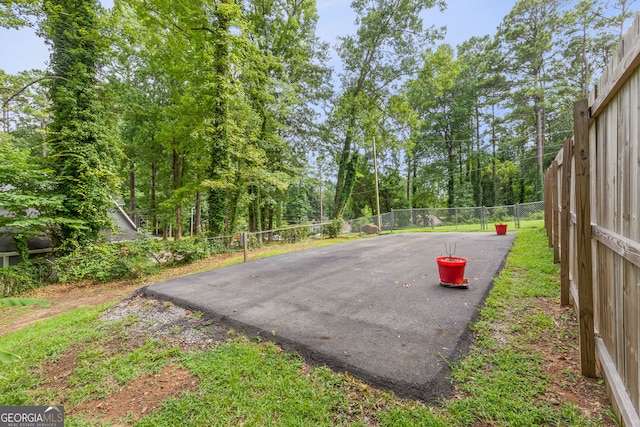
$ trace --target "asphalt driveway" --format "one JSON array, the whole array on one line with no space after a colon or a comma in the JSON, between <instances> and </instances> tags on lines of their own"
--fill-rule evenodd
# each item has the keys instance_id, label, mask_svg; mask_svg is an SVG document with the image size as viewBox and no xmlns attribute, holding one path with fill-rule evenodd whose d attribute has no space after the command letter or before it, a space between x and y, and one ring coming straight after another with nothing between
<instances>
[{"instance_id":1,"label":"asphalt driveway","mask_svg":"<svg viewBox=\"0 0 640 427\"><path fill-rule=\"evenodd\" d=\"M478 307L484 300L515 238L515 233L499 236L493 233L410 233L385 235L281 255L183 277L151 286L143 290L147 296L173 302L183 307L201 311L208 316L246 333L274 341L287 349L297 351L312 364L323 364L340 371L346 371L376 386L393 390L401 396L431 401L451 393L448 364L463 358L471 339L469 324L477 318ZM470 282L469 289L453 289L440 286L435 256L446 255L446 245L456 246L456 256L468 258L465 276Z\"/></svg>"}]
</instances>

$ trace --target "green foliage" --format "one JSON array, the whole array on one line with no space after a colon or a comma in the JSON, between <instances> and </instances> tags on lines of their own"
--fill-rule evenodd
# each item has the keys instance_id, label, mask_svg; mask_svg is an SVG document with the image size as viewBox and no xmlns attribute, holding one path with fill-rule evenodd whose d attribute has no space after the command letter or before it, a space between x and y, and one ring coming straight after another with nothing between
<instances>
[{"instance_id":1,"label":"green foliage","mask_svg":"<svg viewBox=\"0 0 640 427\"><path fill-rule=\"evenodd\" d=\"M13 28L19 28L28 25L30 21L30 18L36 14L38 9L38 2L34 0L5 0L0 3L0 27Z\"/></svg>"},{"instance_id":2,"label":"green foliage","mask_svg":"<svg viewBox=\"0 0 640 427\"><path fill-rule=\"evenodd\" d=\"M197 238L185 239L174 241L164 242L159 245L162 251L166 251L170 253L169 264L174 265L189 264L205 258L213 252L213 248L206 238L202 237L195 237Z\"/></svg>"},{"instance_id":3,"label":"green foliage","mask_svg":"<svg viewBox=\"0 0 640 427\"><path fill-rule=\"evenodd\" d=\"M0 297L20 294L29 290L37 288L49 282L52 275L52 265L43 259L27 259L14 266L0 268Z\"/></svg>"},{"instance_id":4,"label":"green foliage","mask_svg":"<svg viewBox=\"0 0 640 427\"><path fill-rule=\"evenodd\" d=\"M340 218L332 220L330 224L326 224L322 226L322 233L330 238L337 238L341 234L343 226L343 219Z\"/></svg>"},{"instance_id":5,"label":"green foliage","mask_svg":"<svg viewBox=\"0 0 640 427\"><path fill-rule=\"evenodd\" d=\"M292 227L283 229L280 233L283 241L287 243L294 243L301 242L307 239L307 238L311 232L311 228L307 226L298 226L296 227Z\"/></svg>"},{"instance_id":6,"label":"green foliage","mask_svg":"<svg viewBox=\"0 0 640 427\"><path fill-rule=\"evenodd\" d=\"M151 260L156 246L150 239L119 244L96 244L83 247L61 257L55 263L55 269L61 282L70 282L89 279L99 282L125 278L135 278L156 272L159 267Z\"/></svg>"},{"instance_id":7,"label":"green foliage","mask_svg":"<svg viewBox=\"0 0 640 427\"><path fill-rule=\"evenodd\" d=\"M13 353L8 352L1 350L0 351L0 364L4 364L13 363L20 361L21 359L19 356Z\"/></svg>"},{"instance_id":8,"label":"green foliage","mask_svg":"<svg viewBox=\"0 0 640 427\"><path fill-rule=\"evenodd\" d=\"M51 178L53 171L40 165L37 158L31 157L26 149L22 149L16 146L11 142L11 138L3 138L0 133L0 205L7 213L0 216L1 235L9 235L13 236L16 248L24 260L28 252L27 243L28 237L48 235L63 226L74 225L81 228L82 220L67 218L56 213L62 208L64 196L52 192L51 188L54 184Z\"/></svg>"},{"instance_id":9,"label":"green foliage","mask_svg":"<svg viewBox=\"0 0 640 427\"><path fill-rule=\"evenodd\" d=\"M167 241L142 238L134 241L116 244L99 244L91 245L68 254L55 261L54 268L61 282L68 282L82 280L88 280L103 282L119 279L137 279L158 272L161 268L166 267L193 263L208 256L212 253L212 248L209 242L204 238L183 239L176 241Z\"/></svg>"},{"instance_id":10,"label":"green foliage","mask_svg":"<svg viewBox=\"0 0 640 427\"><path fill-rule=\"evenodd\" d=\"M42 28L52 49L50 64L53 76L48 80L52 119L48 129L48 145L52 151L48 158L50 167L54 172L56 192L64 196L59 214L71 220L83 219L83 226L70 222L64 223L59 231L66 250L95 242L102 231L112 227L108 211L112 204L110 195L115 194L116 182L114 166L119 154L119 144L112 131L104 100L97 85L96 74L101 63L106 41L100 32L101 28L97 13L97 2L93 0L83 0L75 2L53 0L45 3L46 19Z\"/></svg>"},{"instance_id":11,"label":"green foliage","mask_svg":"<svg viewBox=\"0 0 640 427\"><path fill-rule=\"evenodd\" d=\"M501 207L499 208L495 208L492 212L490 217L490 221L494 222L498 222L501 223L507 221L509 218L509 213L507 208L505 207Z\"/></svg>"},{"instance_id":12,"label":"green foliage","mask_svg":"<svg viewBox=\"0 0 640 427\"><path fill-rule=\"evenodd\" d=\"M90 245L51 260L40 258L23 261L14 266L0 268L0 297L14 295L43 286L55 280L62 282L70 282L84 280L99 282L121 279L138 279L158 272L163 268L192 263L205 258L216 251L223 252L226 248L216 248L206 238L201 237L172 241L157 240L146 237L142 237L133 241L114 244L105 243Z\"/></svg>"},{"instance_id":13,"label":"green foliage","mask_svg":"<svg viewBox=\"0 0 640 427\"><path fill-rule=\"evenodd\" d=\"M306 189L302 184L288 186L287 195L288 202L285 205L285 218L290 222L300 223L309 221L311 212L311 207Z\"/></svg>"},{"instance_id":14,"label":"green foliage","mask_svg":"<svg viewBox=\"0 0 640 427\"><path fill-rule=\"evenodd\" d=\"M387 109L387 105L393 103L392 89L400 76L409 75L415 71L422 44L437 38L437 30L423 28L422 12L435 6L444 7L443 2L428 0L385 0L372 4L362 1L354 1L352 5L358 17L359 26L356 35L342 37L338 52L344 63L343 84L344 90L334 108L331 126L341 142L335 150L338 167L335 192L333 218L339 218L343 216L355 182L358 160L357 141L364 140L366 144L371 144L373 138L378 137L378 128L383 128L383 117L378 113Z\"/></svg>"}]
</instances>

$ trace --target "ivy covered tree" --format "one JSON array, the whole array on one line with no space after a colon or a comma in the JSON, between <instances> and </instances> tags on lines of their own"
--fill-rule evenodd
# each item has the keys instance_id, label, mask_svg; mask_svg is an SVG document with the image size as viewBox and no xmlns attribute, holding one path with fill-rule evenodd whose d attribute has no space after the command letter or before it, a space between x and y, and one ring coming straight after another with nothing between
<instances>
[{"instance_id":1,"label":"ivy covered tree","mask_svg":"<svg viewBox=\"0 0 640 427\"><path fill-rule=\"evenodd\" d=\"M433 0L356 0L351 3L357 15L359 26L356 34L341 38L338 52L344 64L344 71L341 77L342 92L335 104L331 126L339 129L339 136L341 143L336 155L338 167L332 218L342 218L354 186L360 155L357 148L359 141L364 140L365 134L376 135L375 129L365 129L365 124L376 125L371 118L385 110L385 105L394 92L394 84L398 83L403 76L409 76L416 70L418 54L426 42L434 40L438 34L435 29L424 29L421 15L423 11L437 6L444 7L444 2Z\"/></svg>"},{"instance_id":2,"label":"ivy covered tree","mask_svg":"<svg viewBox=\"0 0 640 427\"><path fill-rule=\"evenodd\" d=\"M112 204L111 195L115 193L117 180L114 171L114 164L119 154L119 144L105 108L107 104L96 76L105 50L98 13L99 6L95 0L52 0L45 3L46 20L43 27L52 50L50 62L52 76L48 80L48 94L51 104L51 122L49 126L47 143L51 150L48 158L55 175L54 191L64 197L61 215L71 219L82 219L83 226L64 224L60 236L69 249L98 240L101 231L112 228L109 211Z\"/></svg>"}]
</instances>

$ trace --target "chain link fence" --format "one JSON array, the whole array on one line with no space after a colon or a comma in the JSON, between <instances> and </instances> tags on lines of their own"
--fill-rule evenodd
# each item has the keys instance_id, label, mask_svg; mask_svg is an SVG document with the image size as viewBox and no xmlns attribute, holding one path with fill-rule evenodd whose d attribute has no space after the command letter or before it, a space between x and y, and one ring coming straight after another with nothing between
<instances>
[{"instance_id":1,"label":"chain link fence","mask_svg":"<svg viewBox=\"0 0 640 427\"><path fill-rule=\"evenodd\" d=\"M421 208L394 210L388 213L346 221L342 232L359 233L366 232L372 225L379 226L382 231L405 230L427 228L445 231L457 230L464 231L473 231L490 230L495 223L509 223L514 225L516 229L521 227L523 221L539 220L544 218L544 201L530 203L492 207L439 208Z\"/></svg>"},{"instance_id":2,"label":"chain link fence","mask_svg":"<svg viewBox=\"0 0 640 427\"><path fill-rule=\"evenodd\" d=\"M428 229L436 231L475 231L492 230L495 223L510 223L517 229L521 227L523 222L544 219L544 202L529 203L494 207L434 208L420 208L393 210L387 213L343 221L342 233L365 234L374 234L378 232L378 226L381 231ZM331 222L289 226L273 230L254 232L246 232L209 238L212 251L216 253L249 251L282 243L296 243L310 239L323 237L326 233L325 226L331 226Z\"/></svg>"},{"instance_id":3,"label":"chain link fence","mask_svg":"<svg viewBox=\"0 0 640 427\"><path fill-rule=\"evenodd\" d=\"M302 242L311 238L319 238L323 236L323 226L332 224L328 222L326 223L316 223L296 225L289 226L271 230L252 232L242 232L231 235L219 236L208 238L213 252L218 253L243 251L245 247L249 250L253 250L261 248L267 245L273 246L279 244L295 243Z\"/></svg>"}]
</instances>

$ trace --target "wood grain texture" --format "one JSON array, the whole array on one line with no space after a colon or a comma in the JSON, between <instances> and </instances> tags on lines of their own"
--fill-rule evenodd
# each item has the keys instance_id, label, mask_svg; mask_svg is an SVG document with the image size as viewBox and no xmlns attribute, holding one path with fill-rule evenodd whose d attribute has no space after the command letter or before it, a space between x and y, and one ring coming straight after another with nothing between
<instances>
[{"instance_id":1,"label":"wood grain texture","mask_svg":"<svg viewBox=\"0 0 640 427\"><path fill-rule=\"evenodd\" d=\"M592 251L591 244L591 211L590 188L590 151L588 134L589 128L589 122L588 101L585 99L574 103L574 133L576 164L575 163L576 187L577 243L578 261L579 313L581 369L583 375L590 377L596 377L595 342L593 306Z\"/></svg>"},{"instance_id":2,"label":"wood grain texture","mask_svg":"<svg viewBox=\"0 0 640 427\"><path fill-rule=\"evenodd\" d=\"M566 306L570 304L570 265L572 257L571 255L570 232L571 227L570 220L571 180L571 169L573 153L573 140L566 140L563 145L562 156L561 181L561 194L560 198L561 202L560 235L561 288L561 305Z\"/></svg>"}]
</instances>

